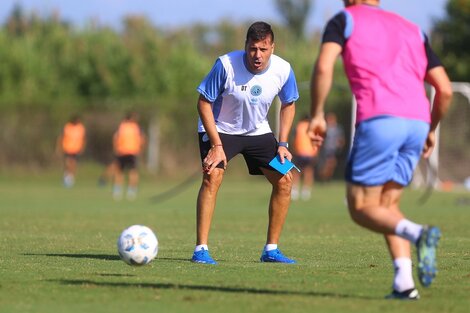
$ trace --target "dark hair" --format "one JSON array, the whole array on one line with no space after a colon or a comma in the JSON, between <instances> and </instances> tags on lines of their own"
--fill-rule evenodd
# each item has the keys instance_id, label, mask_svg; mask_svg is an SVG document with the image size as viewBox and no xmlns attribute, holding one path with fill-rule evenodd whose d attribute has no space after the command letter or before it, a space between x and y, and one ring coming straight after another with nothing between
<instances>
[{"instance_id":1,"label":"dark hair","mask_svg":"<svg viewBox=\"0 0 470 313\"><path fill-rule=\"evenodd\" d=\"M137 119L138 115L137 112L133 111L128 111L125 115L125 119L128 120Z\"/></svg>"},{"instance_id":2,"label":"dark hair","mask_svg":"<svg viewBox=\"0 0 470 313\"><path fill-rule=\"evenodd\" d=\"M274 34L273 32L270 24L263 22L260 21L253 23L249 28L246 35L246 40L245 45L250 39L253 41L258 41L263 40L269 36L271 37L271 42L274 42Z\"/></svg>"},{"instance_id":3,"label":"dark hair","mask_svg":"<svg viewBox=\"0 0 470 313\"><path fill-rule=\"evenodd\" d=\"M70 123L75 124L79 123L81 119L80 115L79 114L75 114L71 116L69 120Z\"/></svg>"}]
</instances>

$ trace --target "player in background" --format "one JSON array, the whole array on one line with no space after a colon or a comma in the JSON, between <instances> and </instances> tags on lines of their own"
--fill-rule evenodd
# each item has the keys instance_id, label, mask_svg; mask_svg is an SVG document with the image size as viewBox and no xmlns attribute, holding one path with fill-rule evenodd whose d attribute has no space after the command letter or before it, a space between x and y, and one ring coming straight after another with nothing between
<instances>
[{"instance_id":1,"label":"player in background","mask_svg":"<svg viewBox=\"0 0 470 313\"><path fill-rule=\"evenodd\" d=\"M327 125L327 129L324 141L321 149L319 155L319 178L323 181L329 181L332 177L334 173L338 163L338 159L342 151L345 144L344 130L337 122L336 114L332 112L327 112L325 118Z\"/></svg>"},{"instance_id":2,"label":"player in background","mask_svg":"<svg viewBox=\"0 0 470 313\"><path fill-rule=\"evenodd\" d=\"M146 142L146 137L144 133L141 129L138 123L138 115L134 112L129 112L121 122L113 137L113 142L114 152L116 156L117 166L114 167L114 175L113 198L116 200L120 200L123 195L123 188L126 171L128 176L126 197L128 200L132 200L136 199L139 180L139 174L137 166L138 158L141 153Z\"/></svg>"},{"instance_id":3,"label":"player in background","mask_svg":"<svg viewBox=\"0 0 470 313\"><path fill-rule=\"evenodd\" d=\"M314 168L318 153L318 146L312 144L307 132L309 124L309 117L307 115L297 123L295 130L293 150L293 161L301 171L292 171L293 176L292 200L298 200L299 198L305 201L310 200L312 188L314 181Z\"/></svg>"},{"instance_id":4,"label":"player in background","mask_svg":"<svg viewBox=\"0 0 470 313\"><path fill-rule=\"evenodd\" d=\"M114 177L116 172L119 165L117 159L113 157L113 160L107 164L98 179L98 185L100 186L104 186L106 185L108 181L112 183L114 182Z\"/></svg>"},{"instance_id":5,"label":"player in background","mask_svg":"<svg viewBox=\"0 0 470 313\"><path fill-rule=\"evenodd\" d=\"M74 186L77 169L78 157L84 151L86 143L86 129L78 115L73 115L63 128L62 132L57 141L57 151L62 152L64 165L63 182L64 186L69 188Z\"/></svg>"},{"instance_id":6,"label":"player in background","mask_svg":"<svg viewBox=\"0 0 470 313\"><path fill-rule=\"evenodd\" d=\"M197 239L192 261L207 264L216 264L208 252L208 237L217 195L228 163L235 155L242 154L251 175L264 175L273 187L269 205L269 221L266 244L262 252L260 260L266 262L296 263L295 261L284 256L278 248L278 243L288 210L292 183L292 173L283 175L273 169L268 163L278 154L283 164L286 157L290 161L292 156L288 149L288 138L295 114L295 102L299 97L294 73L289 63L274 54L274 35L270 25L264 22L256 22L248 28L245 44L245 50L233 51L218 58L213 67L197 89L200 94L197 106L200 118L198 127L200 151L203 171L203 178L197 200ZM268 111L276 95L281 99L279 141L278 143L268 123Z\"/></svg>"},{"instance_id":7,"label":"player in background","mask_svg":"<svg viewBox=\"0 0 470 313\"><path fill-rule=\"evenodd\" d=\"M346 168L348 210L354 222L370 230L384 235L394 266L393 292L387 298L404 299L419 299L419 294L413 281L410 243L416 245L418 257L418 276L422 285L428 287L436 275L436 248L441 234L438 227L418 224L407 219L400 209L400 200L404 187L408 185L421 154L426 158L430 156L435 143L435 130L440 120L449 107L452 96L451 84L445 70L437 57L431 49L427 38L419 27L393 13L381 10L379 0L344 0L346 8L331 19L326 26L319 55L314 67L311 83L311 120L308 132L315 143L321 145L327 129L324 114L324 105L332 84L334 63L338 56L342 56L345 71L357 103L355 137ZM424 80L437 90L431 112L425 89Z\"/></svg>"}]
</instances>

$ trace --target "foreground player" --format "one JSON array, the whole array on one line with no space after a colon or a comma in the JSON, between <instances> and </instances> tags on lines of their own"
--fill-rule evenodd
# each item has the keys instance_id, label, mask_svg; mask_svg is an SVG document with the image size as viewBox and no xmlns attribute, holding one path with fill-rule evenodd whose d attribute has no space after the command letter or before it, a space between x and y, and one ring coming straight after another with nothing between
<instances>
[{"instance_id":1,"label":"foreground player","mask_svg":"<svg viewBox=\"0 0 470 313\"><path fill-rule=\"evenodd\" d=\"M197 89L200 94L197 106L200 118L198 127L200 151L203 169L203 178L197 201L197 241L192 261L197 263L216 264L209 253L207 244L211 222L215 207L217 193L221 184L228 161L238 154L244 155L250 175L264 175L272 185L272 192L269 205L269 221L266 244L261 256L261 262L295 263L295 261L284 256L277 247L282 228L288 211L292 181L291 173L282 175L269 166L269 162L278 154L283 162L285 158L290 160L292 156L288 149L287 141L295 113L295 101L299 98L295 77L291 67L287 62L273 54L274 44L274 35L269 24L262 22L256 22L250 26L247 33L244 51L234 51L218 58L210 72ZM267 116L272 102L277 94L281 101L279 139L278 143L269 126Z\"/></svg>"},{"instance_id":2,"label":"foreground player","mask_svg":"<svg viewBox=\"0 0 470 313\"><path fill-rule=\"evenodd\" d=\"M330 20L326 26L320 52L314 68L311 86L312 103L311 108L312 117L308 131L313 141L321 145L327 127L324 117L324 104L331 87L335 60L341 53L346 74L357 103L357 116L355 136L346 171L348 205L351 217L358 224L370 230L384 234L394 264L395 272L392 292L387 298L418 299L419 295L413 280L410 243L416 244L418 256L418 276L422 285L428 287L436 275L436 246L441 235L439 228L417 224L405 218L399 207L403 187L409 184L421 153L425 158L429 157L434 147L436 127L450 105L452 94L451 85L445 70L429 46L428 40L418 27L395 14L380 9L378 0L344 0L346 9ZM424 87L425 80L437 90L431 113Z\"/></svg>"}]
</instances>

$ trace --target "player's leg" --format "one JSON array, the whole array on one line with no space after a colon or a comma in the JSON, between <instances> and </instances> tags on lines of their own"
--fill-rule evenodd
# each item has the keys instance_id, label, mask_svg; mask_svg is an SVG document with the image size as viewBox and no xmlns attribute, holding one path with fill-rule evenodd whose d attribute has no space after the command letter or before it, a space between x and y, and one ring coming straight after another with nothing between
<instances>
[{"instance_id":1,"label":"player's leg","mask_svg":"<svg viewBox=\"0 0 470 313\"><path fill-rule=\"evenodd\" d=\"M134 200L137 196L138 187L139 179L139 174L137 166L137 156L133 155L131 155L130 157L129 155L128 168L129 169L128 176L128 183L126 196L128 200Z\"/></svg>"},{"instance_id":2,"label":"player's leg","mask_svg":"<svg viewBox=\"0 0 470 313\"><path fill-rule=\"evenodd\" d=\"M104 186L109 180L112 184L114 180L114 175L118 164L116 160L112 160L105 168L100 176L98 180L98 184L101 186Z\"/></svg>"},{"instance_id":3,"label":"player's leg","mask_svg":"<svg viewBox=\"0 0 470 313\"><path fill-rule=\"evenodd\" d=\"M410 252L410 241L396 235L396 229L401 221L407 221L403 216L398 207L400 197L403 187L395 183L388 183L383 186L373 187L355 186L348 183L348 200L351 217L358 224L368 229L385 235L388 248L392 258L395 271L393 286L393 292L387 297L401 299L418 299L419 295L415 287L412 275L412 266ZM418 227L420 226L408 221Z\"/></svg>"},{"instance_id":4,"label":"player's leg","mask_svg":"<svg viewBox=\"0 0 470 313\"><path fill-rule=\"evenodd\" d=\"M119 156L116 160L117 161L117 165L115 169L114 177L113 192L113 198L116 200L120 200L122 197L123 188L124 180L124 174L125 160L123 156Z\"/></svg>"},{"instance_id":5,"label":"player's leg","mask_svg":"<svg viewBox=\"0 0 470 313\"><path fill-rule=\"evenodd\" d=\"M269 219L266 244L265 245L260 260L265 262L297 263L293 260L289 259L283 255L277 247L281 233L287 214L290 203L293 177L291 172L283 175L273 169L268 163L277 155L277 141L272 133L256 136L246 136L243 140L243 146L242 153L245 159L250 175L264 175L270 183L272 187L268 211Z\"/></svg>"},{"instance_id":6,"label":"player's leg","mask_svg":"<svg viewBox=\"0 0 470 313\"><path fill-rule=\"evenodd\" d=\"M440 233L438 228L433 227L428 230L421 225L412 222L404 217L399 210L398 205L403 186L408 185L411 180L414 169L418 161L429 126L425 122L395 118L383 118L360 124L357 130L359 138L355 141L347 168L348 188L348 202L352 218L359 224L371 230L388 235L396 235L418 245L418 270L421 283L425 286L430 284L435 274L435 252ZM400 255L403 247L398 239L391 238L390 247L395 255ZM385 187L375 185L382 180L386 182ZM378 193L381 200L377 203ZM387 131L394 128L393 133ZM392 209L386 209L392 205Z\"/></svg>"},{"instance_id":7,"label":"player's leg","mask_svg":"<svg viewBox=\"0 0 470 313\"><path fill-rule=\"evenodd\" d=\"M265 176L272 186L272 191L269 204L269 220L266 244L277 244L279 240L284 223L287 215L290 202L290 195L292 184L292 173L288 172L286 175L282 175L274 171L262 168L264 169L261 169Z\"/></svg>"},{"instance_id":8,"label":"player's leg","mask_svg":"<svg viewBox=\"0 0 470 313\"><path fill-rule=\"evenodd\" d=\"M138 169L134 167L134 168L129 169L128 175L129 177L129 181L128 183L126 196L128 200L133 200L136 198L138 189L139 175Z\"/></svg>"},{"instance_id":9,"label":"player's leg","mask_svg":"<svg viewBox=\"0 0 470 313\"><path fill-rule=\"evenodd\" d=\"M63 176L64 182L64 186L68 187L72 187L74 185L75 181L75 176L76 170L77 164L76 166L77 160L75 155L73 155L68 154L64 156L64 178Z\"/></svg>"},{"instance_id":10,"label":"player's leg","mask_svg":"<svg viewBox=\"0 0 470 313\"><path fill-rule=\"evenodd\" d=\"M312 161L310 158L309 161L303 168L302 185L302 189L301 196L303 200L309 200L311 197L312 188L314 180L314 170L313 166Z\"/></svg>"},{"instance_id":11,"label":"player's leg","mask_svg":"<svg viewBox=\"0 0 470 313\"><path fill-rule=\"evenodd\" d=\"M200 189L199 190L197 201L197 245L208 245L208 238L212 219L216 204L217 194L223 179L224 174L224 170L216 167L210 175L204 173Z\"/></svg>"},{"instance_id":12,"label":"player's leg","mask_svg":"<svg viewBox=\"0 0 470 313\"><path fill-rule=\"evenodd\" d=\"M336 167L337 161L335 156L333 152L328 152L327 155L324 165L323 170L322 168L323 172L322 178L327 181L330 180L333 175L334 171Z\"/></svg>"},{"instance_id":13,"label":"player's leg","mask_svg":"<svg viewBox=\"0 0 470 313\"><path fill-rule=\"evenodd\" d=\"M191 261L204 264L217 264L212 258L209 253L208 246L208 239L213 215L215 210L217 195L219 189L225 172L223 163L222 162L213 169L210 175L204 172L196 203L196 244ZM237 154L237 137L223 134L219 134L222 142L227 161ZM211 149L211 144L206 134L200 132L199 137L199 144L201 161L203 161Z\"/></svg>"},{"instance_id":14,"label":"player's leg","mask_svg":"<svg viewBox=\"0 0 470 313\"><path fill-rule=\"evenodd\" d=\"M260 169L272 186L272 191L270 199L268 212L269 218L265 250L261 257L261 261L266 262L297 263L296 261L288 258L283 255L277 247L278 245L283 226L285 222L290 204L290 197L292 185L292 173L288 172L286 175L282 175L274 171L263 168Z\"/></svg>"},{"instance_id":15,"label":"player's leg","mask_svg":"<svg viewBox=\"0 0 470 313\"><path fill-rule=\"evenodd\" d=\"M301 184L302 175L304 171L304 170L300 165L299 167L301 170L301 172L293 171L292 174L292 182L291 199L295 201L299 199L301 189L303 186L303 184Z\"/></svg>"},{"instance_id":16,"label":"player's leg","mask_svg":"<svg viewBox=\"0 0 470 313\"><path fill-rule=\"evenodd\" d=\"M401 219L401 216L395 212L390 210L381 204L381 199L383 186L367 186L349 183L347 185L347 197L349 212L352 219L359 225L376 232L383 234L394 234L395 228L398 223Z\"/></svg>"},{"instance_id":17,"label":"player's leg","mask_svg":"<svg viewBox=\"0 0 470 313\"><path fill-rule=\"evenodd\" d=\"M207 264L216 264L208 252L208 239L212 220L216 204L217 194L223 179L224 169L216 168L210 174L204 173L197 199L196 222L196 245L192 259L193 262Z\"/></svg>"},{"instance_id":18,"label":"player's leg","mask_svg":"<svg viewBox=\"0 0 470 313\"><path fill-rule=\"evenodd\" d=\"M392 287L392 292L387 298L408 299L419 299L419 294L415 287L412 272L411 247L410 241L407 240L394 234L392 235L384 235L393 264L394 272L394 277ZM381 204L402 217L402 220L404 217L399 208L400 200L403 190L403 186L393 182L390 182L385 185L382 193Z\"/></svg>"}]
</instances>

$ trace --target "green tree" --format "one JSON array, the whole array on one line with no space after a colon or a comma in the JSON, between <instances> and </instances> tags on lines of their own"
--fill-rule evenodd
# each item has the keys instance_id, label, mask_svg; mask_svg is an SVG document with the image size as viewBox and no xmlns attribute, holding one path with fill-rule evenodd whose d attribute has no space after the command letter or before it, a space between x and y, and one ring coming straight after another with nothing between
<instances>
[{"instance_id":1,"label":"green tree","mask_svg":"<svg viewBox=\"0 0 470 313\"><path fill-rule=\"evenodd\" d=\"M287 27L291 32L297 39L303 38L304 36L305 27L308 16L312 7L312 0L275 0L276 6L280 14L283 18L285 22Z\"/></svg>"},{"instance_id":2,"label":"green tree","mask_svg":"<svg viewBox=\"0 0 470 313\"><path fill-rule=\"evenodd\" d=\"M446 16L435 24L432 36L433 46L438 53L447 69L452 80L457 81L470 81L470 0L449 0L446 7Z\"/></svg>"}]
</instances>

